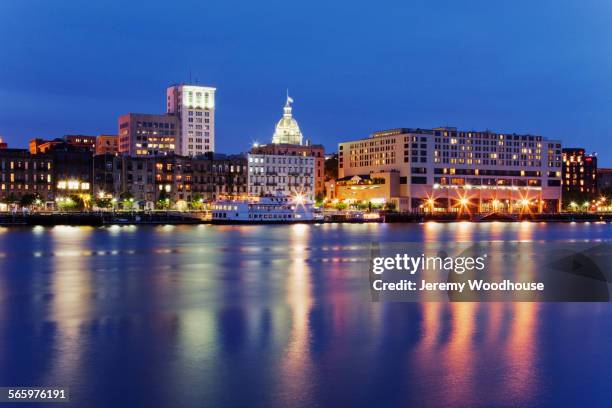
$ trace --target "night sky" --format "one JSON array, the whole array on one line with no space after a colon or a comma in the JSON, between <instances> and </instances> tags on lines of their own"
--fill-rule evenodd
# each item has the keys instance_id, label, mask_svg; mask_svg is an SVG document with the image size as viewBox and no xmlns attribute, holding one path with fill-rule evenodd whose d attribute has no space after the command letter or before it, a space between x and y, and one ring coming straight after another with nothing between
<instances>
[{"instance_id":1,"label":"night sky","mask_svg":"<svg viewBox=\"0 0 612 408\"><path fill-rule=\"evenodd\" d=\"M323 1L149 1L0 0L0 133L11 147L25 147L32 137L54 138L69 134L117 133L117 116L129 112L164 113L166 85L190 80L217 87L217 151L232 153L247 150L253 141L268 142L281 113L287 87L295 100L294 113L305 136L335 152L337 142L366 136L373 131L395 127L431 127L446 125L467 129L539 134L599 153L600 164L612 166L611 124L612 106L612 4L608 1L399 1L395 2Z\"/></svg>"}]
</instances>

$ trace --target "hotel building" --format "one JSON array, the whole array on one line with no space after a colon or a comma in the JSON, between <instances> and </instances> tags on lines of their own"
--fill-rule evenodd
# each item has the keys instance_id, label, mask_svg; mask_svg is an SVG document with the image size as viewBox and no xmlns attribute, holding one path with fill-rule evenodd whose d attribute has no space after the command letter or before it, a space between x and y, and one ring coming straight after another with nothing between
<instances>
[{"instance_id":1,"label":"hotel building","mask_svg":"<svg viewBox=\"0 0 612 408\"><path fill-rule=\"evenodd\" d=\"M215 146L215 94L216 88L201 86L179 84L167 87L167 113L177 116L179 120L179 131L177 141L176 153L180 155L194 156L209 152L214 152Z\"/></svg>"},{"instance_id":2,"label":"hotel building","mask_svg":"<svg viewBox=\"0 0 612 408\"><path fill-rule=\"evenodd\" d=\"M473 212L499 211L504 212L554 212L561 208L561 142L533 135L502 134L489 131L461 131L451 127L443 127L432 129L411 129L403 128L377 132L367 138L339 144L339 177L334 186L337 199L365 201L382 204L392 202L398 210L452 212L468 211Z\"/></svg>"},{"instance_id":3,"label":"hotel building","mask_svg":"<svg viewBox=\"0 0 612 408\"><path fill-rule=\"evenodd\" d=\"M314 158L314 196L323 196L325 187L324 182L324 171L325 153L323 145L312 145L308 139L304 142L303 136L298 124L292 114L292 108L291 103L294 101L289 96L284 107L284 112L283 116L277 123L272 139L272 143L266 144L255 144L250 152L256 154L284 156L295 156L310 157Z\"/></svg>"},{"instance_id":4,"label":"hotel building","mask_svg":"<svg viewBox=\"0 0 612 408\"><path fill-rule=\"evenodd\" d=\"M563 176L563 198L566 203L575 200L593 199L597 192L597 156L586 154L584 148L562 148L563 164L562 168Z\"/></svg>"},{"instance_id":5,"label":"hotel building","mask_svg":"<svg viewBox=\"0 0 612 408\"><path fill-rule=\"evenodd\" d=\"M129 113L119 117L118 123L119 133L119 152L133 156L144 156L170 153L175 151L177 137L179 130L179 119L174 115L155 114Z\"/></svg>"},{"instance_id":6,"label":"hotel building","mask_svg":"<svg viewBox=\"0 0 612 408\"><path fill-rule=\"evenodd\" d=\"M252 196L273 195L280 193L287 195L291 195L300 194L311 200L315 199L314 185L315 163L315 157L303 156L259 154L250 153L248 156L248 193Z\"/></svg>"}]
</instances>

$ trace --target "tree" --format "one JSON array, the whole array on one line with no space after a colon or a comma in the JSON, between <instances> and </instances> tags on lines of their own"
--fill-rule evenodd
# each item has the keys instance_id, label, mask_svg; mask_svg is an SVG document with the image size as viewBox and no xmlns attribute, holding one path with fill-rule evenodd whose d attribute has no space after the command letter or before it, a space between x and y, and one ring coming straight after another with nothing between
<instances>
[{"instance_id":1,"label":"tree","mask_svg":"<svg viewBox=\"0 0 612 408\"><path fill-rule=\"evenodd\" d=\"M338 154L333 154L327 158L324 163L324 170L325 180L338 179L338 165L339 161L338 158Z\"/></svg>"},{"instance_id":2,"label":"tree","mask_svg":"<svg viewBox=\"0 0 612 408\"><path fill-rule=\"evenodd\" d=\"M368 201L362 201L358 203L357 202L356 206L358 210L365 210L370 208L371 207L371 203Z\"/></svg>"},{"instance_id":3,"label":"tree","mask_svg":"<svg viewBox=\"0 0 612 408\"><path fill-rule=\"evenodd\" d=\"M161 190L160 195L159 193L158 199L156 204L157 208L162 209L168 209L170 205L170 199L169 195L165 190Z\"/></svg>"},{"instance_id":4,"label":"tree","mask_svg":"<svg viewBox=\"0 0 612 408\"><path fill-rule=\"evenodd\" d=\"M5 197L3 197L0 201L1 202L7 204L13 204L18 202L19 201L15 195L13 194L15 193L10 193Z\"/></svg>"},{"instance_id":5,"label":"tree","mask_svg":"<svg viewBox=\"0 0 612 408\"><path fill-rule=\"evenodd\" d=\"M204 203L204 199L201 193L196 193L192 195L191 207L196 210L201 209Z\"/></svg>"},{"instance_id":6,"label":"tree","mask_svg":"<svg viewBox=\"0 0 612 408\"><path fill-rule=\"evenodd\" d=\"M40 194L36 193L27 193L22 196L19 203L21 207L29 207L38 202L40 202L41 198Z\"/></svg>"},{"instance_id":7,"label":"tree","mask_svg":"<svg viewBox=\"0 0 612 408\"><path fill-rule=\"evenodd\" d=\"M123 209L131 209L133 205L134 201L134 198L131 192L127 191L125 191L121 193L119 197L122 204Z\"/></svg>"},{"instance_id":8,"label":"tree","mask_svg":"<svg viewBox=\"0 0 612 408\"><path fill-rule=\"evenodd\" d=\"M391 211L395 211L396 207L396 206L395 202L387 202L385 206L386 210Z\"/></svg>"},{"instance_id":9,"label":"tree","mask_svg":"<svg viewBox=\"0 0 612 408\"><path fill-rule=\"evenodd\" d=\"M67 197L62 197L58 198L57 203L59 208L66 211L82 211L85 205L83 199L78 195L74 194Z\"/></svg>"},{"instance_id":10,"label":"tree","mask_svg":"<svg viewBox=\"0 0 612 408\"><path fill-rule=\"evenodd\" d=\"M95 201L95 205L99 208L111 208L112 206L112 199L110 198L97 198Z\"/></svg>"}]
</instances>

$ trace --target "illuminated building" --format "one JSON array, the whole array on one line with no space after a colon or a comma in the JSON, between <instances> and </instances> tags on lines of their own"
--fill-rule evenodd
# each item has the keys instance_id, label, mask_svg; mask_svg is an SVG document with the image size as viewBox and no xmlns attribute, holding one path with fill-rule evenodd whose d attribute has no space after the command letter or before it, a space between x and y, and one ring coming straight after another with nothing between
<instances>
[{"instance_id":1,"label":"illuminated building","mask_svg":"<svg viewBox=\"0 0 612 408\"><path fill-rule=\"evenodd\" d=\"M129 193L139 205L148 202L153 203L163 195L169 199L172 205L180 201L190 202L198 197L205 201L212 201L222 196L247 194L247 165L245 156L205 155L194 157L189 157L172 154L153 156L132 157L125 155L104 154L94 157L94 173L95 195L109 195L117 198L123 193Z\"/></svg>"},{"instance_id":2,"label":"illuminated building","mask_svg":"<svg viewBox=\"0 0 612 408\"><path fill-rule=\"evenodd\" d=\"M129 113L119 117L118 123L119 129L119 152L134 156L143 156L154 155L175 152L177 135L179 130L179 119L174 115L156 114Z\"/></svg>"},{"instance_id":3,"label":"illuminated building","mask_svg":"<svg viewBox=\"0 0 612 408\"><path fill-rule=\"evenodd\" d=\"M284 110L283 117L278 121L273 135L272 142L274 144L284 144L301 145L303 140L303 136L297 122L292 115L292 107L293 99L287 95L286 103L283 109Z\"/></svg>"},{"instance_id":4,"label":"illuminated building","mask_svg":"<svg viewBox=\"0 0 612 408\"><path fill-rule=\"evenodd\" d=\"M94 153L96 149L96 142L97 138L96 136L78 135L65 135L64 140L69 144L81 148L86 149Z\"/></svg>"},{"instance_id":5,"label":"illuminated building","mask_svg":"<svg viewBox=\"0 0 612 408\"><path fill-rule=\"evenodd\" d=\"M119 139L118 135L99 135L96 139L96 144L95 153L96 155L108 153L119 153Z\"/></svg>"},{"instance_id":6,"label":"illuminated building","mask_svg":"<svg viewBox=\"0 0 612 408\"><path fill-rule=\"evenodd\" d=\"M55 192L54 185L54 165L51 157L44 155L31 155L26 149L11 149L5 148L0 150L0 199L6 202L12 199L19 200L26 194L39 194L42 200L53 200Z\"/></svg>"},{"instance_id":7,"label":"illuminated building","mask_svg":"<svg viewBox=\"0 0 612 408\"><path fill-rule=\"evenodd\" d=\"M89 149L65 142L53 145L51 149L40 155L48 157L52 160L53 166L53 178L55 183L56 197L76 194L81 195L86 194L90 195L93 190L93 155Z\"/></svg>"},{"instance_id":8,"label":"illuminated building","mask_svg":"<svg viewBox=\"0 0 612 408\"><path fill-rule=\"evenodd\" d=\"M49 151L53 146L61 144L65 142L63 139L58 138L51 140L46 140L37 138L29 140L29 150L31 154L36 154L45 153Z\"/></svg>"},{"instance_id":9,"label":"illuminated building","mask_svg":"<svg viewBox=\"0 0 612 408\"><path fill-rule=\"evenodd\" d=\"M593 199L597 193L597 156L586 154L584 148L562 148L563 162L562 170L563 172L563 196L564 202L570 202L576 200Z\"/></svg>"},{"instance_id":10,"label":"illuminated building","mask_svg":"<svg viewBox=\"0 0 612 408\"><path fill-rule=\"evenodd\" d=\"M95 136L79 135L67 135L62 138L56 138L51 140L47 140L39 138L31 139L29 142L29 150L31 154L37 154L46 153L52 150L57 146L65 145L69 145L77 149L94 153L96 148L96 142L97 138Z\"/></svg>"},{"instance_id":11,"label":"illuminated building","mask_svg":"<svg viewBox=\"0 0 612 408\"><path fill-rule=\"evenodd\" d=\"M250 153L248 156L248 193L252 196L273 195L280 193L287 195L301 194L311 200L315 198L314 188L315 158L309 156L258 154Z\"/></svg>"},{"instance_id":12,"label":"illuminated building","mask_svg":"<svg viewBox=\"0 0 612 408\"><path fill-rule=\"evenodd\" d=\"M561 142L533 135L504 134L487 131L461 131L451 127L431 129L393 129L374 133L370 137L339 144L339 179L347 192L360 190L361 199L388 203L392 202L399 210L424 211L459 211L463 209L476 212L498 211L503 212L552 212L560 210L561 196ZM351 194L342 193L341 189L335 193L338 199L351 199ZM389 178L379 177L383 173L398 174ZM369 181L363 181L362 175L370 175ZM360 176L361 180L352 180L352 176Z\"/></svg>"},{"instance_id":13,"label":"illuminated building","mask_svg":"<svg viewBox=\"0 0 612 408\"><path fill-rule=\"evenodd\" d=\"M312 157L314 160L314 196L323 196L325 187L324 182L324 171L325 153L323 145L312 145L309 140L303 141L303 136L297 122L292 115L292 106L293 100L288 95L283 116L277 123L272 139L272 143L266 144L255 144L252 148L251 153L258 155L291 156Z\"/></svg>"},{"instance_id":14,"label":"illuminated building","mask_svg":"<svg viewBox=\"0 0 612 408\"><path fill-rule=\"evenodd\" d=\"M193 85L178 84L167 87L167 113L177 116L179 120L179 131L177 137L176 153L185 156L195 156L209 152L214 152L215 146L215 92L217 88Z\"/></svg>"}]
</instances>

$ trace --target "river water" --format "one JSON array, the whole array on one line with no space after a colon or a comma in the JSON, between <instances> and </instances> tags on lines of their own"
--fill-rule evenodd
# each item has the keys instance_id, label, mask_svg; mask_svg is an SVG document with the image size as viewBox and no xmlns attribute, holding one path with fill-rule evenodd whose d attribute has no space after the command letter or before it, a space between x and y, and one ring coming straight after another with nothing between
<instances>
[{"instance_id":1,"label":"river water","mask_svg":"<svg viewBox=\"0 0 612 408\"><path fill-rule=\"evenodd\" d=\"M371 302L364 270L370 243L438 243L514 241L530 246L555 241L605 242L612 238L612 224L485 223L419 224L351 224L248 226L149 226L0 228L0 386L68 386L73 407L319 406L561 406L565 405L610 406L612 369L612 307L610 303L417 303Z\"/></svg>"}]
</instances>

